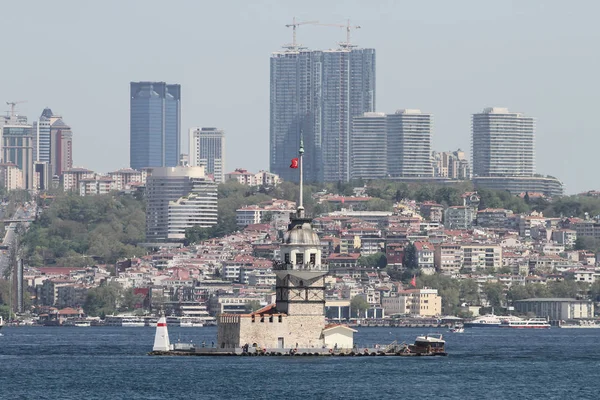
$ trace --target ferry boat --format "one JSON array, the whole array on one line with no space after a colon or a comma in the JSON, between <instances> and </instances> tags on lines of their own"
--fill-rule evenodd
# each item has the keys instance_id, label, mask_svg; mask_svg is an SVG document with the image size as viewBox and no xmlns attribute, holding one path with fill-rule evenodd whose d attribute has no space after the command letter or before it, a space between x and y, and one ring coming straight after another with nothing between
<instances>
[{"instance_id":1,"label":"ferry boat","mask_svg":"<svg viewBox=\"0 0 600 400\"><path fill-rule=\"evenodd\" d=\"M133 316L125 315L123 316L107 316L105 320L105 325L108 326L134 327L144 327L145 325L144 319L139 317Z\"/></svg>"},{"instance_id":2,"label":"ferry boat","mask_svg":"<svg viewBox=\"0 0 600 400\"><path fill-rule=\"evenodd\" d=\"M562 323L565 321L560 321L562 322L558 325L560 328L581 329L589 329L600 328L600 322L583 320L576 323Z\"/></svg>"},{"instance_id":3,"label":"ferry boat","mask_svg":"<svg viewBox=\"0 0 600 400\"><path fill-rule=\"evenodd\" d=\"M479 327L480 328L493 327L497 327L501 326L501 321L522 321L522 319L518 317L514 316L499 316L492 314L489 314L482 316L470 321L463 324L464 327L473 328Z\"/></svg>"},{"instance_id":4,"label":"ferry boat","mask_svg":"<svg viewBox=\"0 0 600 400\"><path fill-rule=\"evenodd\" d=\"M500 327L505 328L530 329L547 329L551 327L547 320L543 318L533 318L525 320L518 321L508 320L503 320L500 325Z\"/></svg>"},{"instance_id":5,"label":"ferry boat","mask_svg":"<svg viewBox=\"0 0 600 400\"><path fill-rule=\"evenodd\" d=\"M89 327L91 326L91 322L90 320L82 319L68 319L63 322L62 326L79 327Z\"/></svg>"}]
</instances>

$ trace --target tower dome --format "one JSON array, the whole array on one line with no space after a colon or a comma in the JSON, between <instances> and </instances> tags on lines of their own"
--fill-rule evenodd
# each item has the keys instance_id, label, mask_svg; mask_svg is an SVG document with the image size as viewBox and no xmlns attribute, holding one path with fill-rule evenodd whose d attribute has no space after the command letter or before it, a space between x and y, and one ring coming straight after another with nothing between
<instances>
[{"instance_id":1,"label":"tower dome","mask_svg":"<svg viewBox=\"0 0 600 400\"><path fill-rule=\"evenodd\" d=\"M289 245L301 245L320 246L320 240L317 234L313 229L310 223L310 219L305 218L293 220L283 238L283 243Z\"/></svg>"}]
</instances>

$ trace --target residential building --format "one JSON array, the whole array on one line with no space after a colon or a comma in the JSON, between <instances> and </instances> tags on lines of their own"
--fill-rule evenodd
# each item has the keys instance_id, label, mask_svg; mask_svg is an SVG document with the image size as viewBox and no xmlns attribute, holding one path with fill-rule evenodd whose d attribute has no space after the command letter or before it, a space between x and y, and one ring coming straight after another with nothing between
<instances>
[{"instance_id":1,"label":"residential building","mask_svg":"<svg viewBox=\"0 0 600 400\"><path fill-rule=\"evenodd\" d=\"M49 189L52 185L51 167L49 163L40 161L36 161L34 164L34 188L38 190L44 191Z\"/></svg>"},{"instance_id":2,"label":"residential building","mask_svg":"<svg viewBox=\"0 0 600 400\"><path fill-rule=\"evenodd\" d=\"M442 243L436 246L435 245L434 263L436 271L442 274L452 276L458 274L462 266L463 260L463 251L460 244L452 243Z\"/></svg>"},{"instance_id":3,"label":"residential building","mask_svg":"<svg viewBox=\"0 0 600 400\"><path fill-rule=\"evenodd\" d=\"M175 167L152 168L152 175L147 178L146 187L147 208L146 215L146 237L149 242L172 241L178 241L185 238L185 230L191 226L210 227L217 224L217 185L205 176L203 167Z\"/></svg>"},{"instance_id":4,"label":"residential building","mask_svg":"<svg viewBox=\"0 0 600 400\"><path fill-rule=\"evenodd\" d=\"M85 196L101 194L107 194L111 192L113 185L113 181L111 177L94 174L94 176L92 177L83 178L78 180L78 187L80 196Z\"/></svg>"},{"instance_id":5,"label":"residential building","mask_svg":"<svg viewBox=\"0 0 600 400\"><path fill-rule=\"evenodd\" d=\"M552 321L565 321L573 319L589 319L594 318L594 306L592 301L588 300L579 300L568 298L533 298L529 299L519 300L513 303L516 311L520 313L533 313L536 317L547 318Z\"/></svg>"},{"instance_id":6,"label":"residential building","mask_svg":"<svg viewBox=\"0 0 600 400\"><path fill-rule=\"evenodd\" d=\"M391 315L395 314L417 316L424 317L439 316L442 314L441 299L436 289L422 288L424 289L417 289L400 291L397 296L383 297L381 303L386 315Z\"/></svg>"},{"instance_id":7,"label":"residential building","mask_svg":"<svg viewBox=\"0 0 600 400\"><path fill-rule=\"evenodd\" d=\"M207 175L212 175L215 182L219 183L223 183L225 179L224 175L225 157L225 134L223 130L215 128L201 128L198 127L189 129L189 166L203 166Z\"/></svg>"},{"instance_id":8,"label":"residential building","mask_svg":"<svg viewBox=\"0 0 600 400\"><path fill-rule=\"evenodd\" d=\"M396 111L396 113L387 115L386 119L387 125L387 152L388 174L392 177L409 177L414 178L433 177L433 167L431 157L431 114L426 114L416 109L405 109Z\"/></svg>"},{"instance_id":9,"label":"residential building","mask_svg":"<svg viewBox=\"0 0 600 400\"><path fill-rule=\"evenodd\" d=\"M84 168L73 168L63 171L61 176L63 191L75 190L79 190L79 181L83 179L94 178L96 174L92 171Z\"/></svg>"},{"instance_id":10,"label":"residential building","mask_svg":"<svg viewBox=\"0 0 600 400\"><path fill-rule=\"evenodd\" d=\"M528 117L521 113L510 112L507 108L486 108L480 113L472 114L472 139L473 175L485 177L496 176L533 176L535 171L535 146L534 139L535 123L533 117Z\"/></svg>"},{"instance_id":11,"label":"residential building","mask_svg":"<svg viewBox=\"0 0 600 400\"><path fill-rule=\"evenodd\" d=\"M130 168L138 170L148 167L177 167L180 154L180 124L181 88L179 84L168 84L164 82L130 82Z\"/></svg>"},{"instance_id":12,"label":"residential building","mask_svg":"<svg viewBox=\"0 0 600 400\"><path fill-rule=\"evenodd\" d=\"M477 213L476 209L468 206L453 206L447 208L445 212L444 219L444 224L445 228L450 229L469 229L472 225L476 217Z\"/></svg>"},{"instance_id":13,"label":"residential building","mask_svg":"<svg viewBox=\"0 0 600 400\"><path fill-rule=\"evenodd\" d=\"M419 211L421 216L428 220L432 222L442 222L443 218L444 207L442 205L432 202L424 202L420 205L420 209Z\"/></svg>"},{"instance_id":14,"label":"residential building","mask_svg":"<svg viewBox=\"0 0 600 400\"><path fill-rule=\"evenodd\" d=\"M514 215L512 210L487 208L477 212L477 225L481 227L492 228L506 228L508 224L509 219Z\"/></svg>"},{"instance_id":15,"label":"residential building","mask_svg":"<svg viewBox=\"0 0 600 400\"><path fill-rule=\"evenodd\" d=\"M384 156L387 152L386 135L386 117L384 113L369 112L353 118L352 131L350 142L350 147L351 179L381 179L387 177L387 158Z\"/></svg>"},{"instance_id":16,"label":"residential building","mask_svg":"<svg viewBox=\"0 0 600 400\"><path fill-rule=\"evenodd\" d=\"M124 190L128 190L135 186L142 185L146 183L147 174L147 170L138 171L133 169L128 168L124 168L113 172L109 172L108 175L113 181L113 190L117 190L120 191Z\"/></svg>"},{"instance_id":17,"label":"residential building","mask_svg":"<svg viewBox=\"0 0 600 400\"><path fill-rule=\"evenodd\" d=\"M271 91L270 114L270 171L277 174L286 181L298 182L299 178L298 174L289 168L290 160L297 156L301 135L304 140L305 153L304 158L304 179L308 182L330 182L347 181L350 176L350 134L352 118L375 110L375 50L355 48L347 46L337 49L322 51L312 51L293 45L282 51L273 53L270 60L271 72L270 85Z\"/></svg>"},{"instance_id":18,"label":"residential building","mask_svg":"<svg viewBox=\"0 0 600 400\"><path fill-rule=\"evenodd\" d=\"M480 269L498 269L502 267L502 247L494 244L470 244L470 245L461 245L463 268L474 271Z\"/></svg>"},{"instance_id":19,"label":"residential building","mask_svg":"<svg viewBox=\"0 0 600 400\"><path fill-rule=\"evenodd\" d=\"M419 269L423 270L423 272L432 274L434 271L434 247L431 243L418 241L414 243L416 251L417 260Z\"/></svg>"},{"instance_id":20,"label":"residential building","mask_svg":"<svg viewBox=\"0 0 600 400\"><path fill-rule=\"evenodd\" d=\"M23 173L21 169L19 169L17 165L13 163L0 163L0 185L7 191L16 190L25 188L23 178Z\"/></svg>"},{"instance_id":21,"label":"residential building","mask_svg":"<svg viewBox=\"0 0 600 400\"><path fill-rule=\"evenodd\" d=\"M18 118L12 117L2 128L2 159L4 163L10 163L15 165L22 171L23 177L23 185L26 190L34 190L33 181L34 176L33 167L33 146L34 136L32 130L32 126L26 123L26 118Z\"/></svg>"},{"instance_id":22,"label":"residential building","mask_svg":"<svg viewBox=\"0 0 600 400\"><path fill-rule=\"evenodd\" d=\"M282 182L281 178L276 174L271 173L266 171L260 171L255 174L241 168L229 173L224 176L225 181L235 180L244 185L251 186L275 186Z\"/></svg>"}]
</instances>

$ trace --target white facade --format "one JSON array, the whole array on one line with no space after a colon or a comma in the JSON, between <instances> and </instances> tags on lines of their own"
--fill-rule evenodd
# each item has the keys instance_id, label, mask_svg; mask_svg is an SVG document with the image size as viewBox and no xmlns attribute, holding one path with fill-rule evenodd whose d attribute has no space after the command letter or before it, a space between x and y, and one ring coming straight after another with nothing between
<instances>
[{"instance_id":1,"label":"white facade","mask_svg":"<svg viewBox=\"0 0 600 400\"><path fill-rule=\"evenodd\" d=\"M431 131L432 129L431 114L422 113L420 110L410 109L397 110L396 113L387 115L387 156L388 172L391 177L433 177L433 165L431 155Z\"/></svg>"},{"instance_id":2,"label":"white facade","mask_svg":"<svg viewBox=\"0 0 600 400\"><path fill-rule=\"evenodd\" d=\"M162 167L152 169L152 175L147 178L146 191L147 204L146 217L146 231L147 241L182 240L185 236L185 229L193 226L210 227L217 224L217 212L218 208L216 184L205 176L203 167Z\"/></svg>"},{"instance_id":3,"label":"white facade","mask_svg":"<svg viewBox=\"0 0 600 400\"><path fill-rule=\"evenodd\" d=\"M216 183L223 183L225 180L224 172L225 160L225 135L223 130L215 128L201 128L198 127L189 129L189 160L190 166L204 166L206 174L212 175Z\"/></svg>"},{"instance_id":4,"label":"white facade","mask_svg":"<svg viewBox=\"0 0 600 400\"><path fill-rule=\"evenodd\" d=\"M534 138L535 125L534 118L525 116L521 113L510 112L507 108L494 108L485 108L483 112L472 115L472 149L473 175L482 177L497 176L532 176L535 171L535 147Z\"/></svg>"},{"instance_id":5,"label":"white facade","mask_svg":"<svg viewBox=\"0 0 600 400\"><path fill-rule=\"evenodd\" d=\"M353 122L350 140L350 175L351 179L381 179L387 177L387 159L384 155L387 153L386 130L386 117L384 113L368 112L360 116L353 118Z\"/></svg>"}]
</instances>

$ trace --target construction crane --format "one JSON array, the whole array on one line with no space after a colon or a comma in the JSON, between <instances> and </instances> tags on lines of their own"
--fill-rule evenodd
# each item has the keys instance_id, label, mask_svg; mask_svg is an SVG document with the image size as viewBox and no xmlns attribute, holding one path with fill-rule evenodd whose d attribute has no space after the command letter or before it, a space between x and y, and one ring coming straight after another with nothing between
<instances>
[{"instance_id":1,"label":"construction crane","mask_svg":"<svg viewBox=\"0 0 600 400\"><path fill-rule=\"evenodd\" d=\"M355 26L351 26L350 24L350 20L347 20L347 24L322 24L318 23L315 25L322 26L329 26L345 28L346 30L346 42L339 42L340 47L348 49L355 46L352 45L350 41L351 35L351 30L354 29L359 29L362 27L357 25Z\"/></svg>"},{"instance_id":2,"label":"construction crane","mask_svg":"<svg viewBox=\"0 0 600 400\"><path fill-rule=\"evenodd\" d=\"M287 46L286 47L290 49L296 50L300 47L297 43L296 38L296 28L301 25L312 24L318 24L319 21L310 21L296 22L296 18L294 16L292 24L288 24L284 25L289 28L290 27L292 27L293 31L293 37L292 44Z\"/></svg>"},{"instance_id":3,"label":"construction crane","mask_svg":"<svg viewBox=\"0 0 600 400\"><path fill-rule=\"evenodd\" d=\"M16 105L21 103L25 103L27 101L13 101L11 102L7 101L6 104L10 106L10 113L9 117L14 117L16 116L15 111Z\"/></svg>"}]
</instances>

